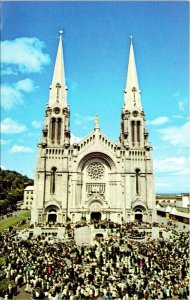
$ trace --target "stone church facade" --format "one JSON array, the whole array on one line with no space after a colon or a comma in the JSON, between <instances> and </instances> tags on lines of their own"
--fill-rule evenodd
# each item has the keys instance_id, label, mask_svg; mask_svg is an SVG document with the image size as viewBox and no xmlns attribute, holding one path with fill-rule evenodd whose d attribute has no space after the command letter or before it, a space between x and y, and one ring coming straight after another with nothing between
<instances>
[{"instance_id":1,"label":"stone church facade","mask_svg":"<svg viewBox=\"0 0 190 300\"><path fill-rule=\"evenodd\" d=\"M151 222L156 221L156 212L153 168L151 152L152 148L148 140L145 116L141 103L141 94L139 89L132 38L130 44L126 86L124 92L124 102L121 113L121 130L118 142L116 144L112 141L100 130L97 115L94 121L94 129L88 136L78 143L70 144L70 109L67 102L67 87L65 81L62 42L62 36L60 35L52 83L50 87L49 101L45 111L45 118L41 141L38 145L39 151L35 173L34 196L31 219L31 223L45 223L49 221L62 224L68 219L74 222L84 219L88 221L93 219L110 220L118 223L139 220Z\"/></svg>"}]
</instances>

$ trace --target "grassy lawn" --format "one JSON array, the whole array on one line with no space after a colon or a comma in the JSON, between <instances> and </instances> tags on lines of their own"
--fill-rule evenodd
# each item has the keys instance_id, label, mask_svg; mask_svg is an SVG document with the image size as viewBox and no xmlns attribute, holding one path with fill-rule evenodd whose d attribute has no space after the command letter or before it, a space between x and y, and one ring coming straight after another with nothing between
<instances>
[{"instance_id":1,"label":"grassy lawn","mask_svg":"<svg viewBox=\"0 0 190 300\"><path fill-rule=\"evenodd\" d=\"M28 227L28 226L30 222L28 219L28 216L29 218L31 214L30 211L19 211L17 216L13 216L1 221L0 222L0 232L9 227L9 226L13 226L20 222L20 221L25 220L27 221L26 224L20 225L18 228L19 230L24 228Z\"/></svg>"}]
</instances>

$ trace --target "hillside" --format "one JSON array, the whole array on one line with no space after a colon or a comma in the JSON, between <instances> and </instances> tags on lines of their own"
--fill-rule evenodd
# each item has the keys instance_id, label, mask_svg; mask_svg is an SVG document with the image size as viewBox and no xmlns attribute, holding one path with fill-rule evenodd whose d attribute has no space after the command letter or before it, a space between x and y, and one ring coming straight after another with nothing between
<instances>
[{"instance_id":1,"label":"hillside","mask_svg":"<svg viewBox=\"0 0 190 300\"><path fill-rule=\"evenodd\" d=\"M0 169L0 213L1 215L16 209L16 206L17 202L23 200L23 193L26 186L35 184L34 183L34 181L26 176L24 176L21 174L15 171L4 170Z\"/></svg>"}]
</instances>

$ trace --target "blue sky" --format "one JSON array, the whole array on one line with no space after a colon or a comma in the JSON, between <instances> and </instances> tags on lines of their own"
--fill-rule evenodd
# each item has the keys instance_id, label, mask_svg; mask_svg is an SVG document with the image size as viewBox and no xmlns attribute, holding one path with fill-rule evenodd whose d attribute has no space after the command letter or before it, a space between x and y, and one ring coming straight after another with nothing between
<instances>
[{"instance_id":1,"label":"blue sky","mask_svg":"<svg viewBox=\"0 0 190 300\"><path fill-rule=\"evenodd\" d=\"M64 29L63 43L65 64L66 82L68 86L68 99L71 109L71 131L74 136L81 138L89 134L93 129L93 118L96 113L99 117L99 123L102 131L116 143L120 132L120 114L124 99L123 92L125 87L129 48L129 35L134 34L134 47L139 83L142 94L142 104L146 115L149 137L154 149L153 154L156 185L156 193L170 192L177 193L189 191L189 152L190 140L188 136L190 126L189 115L189 2L112 2L3 2L2 7L2 14L1 59L2 63L1 84L1 164L4 169L14 170L33 178L36 164L37 150L37 144L40 140L45 108L49 94L49 88L52 78L58 42L58 30Z\"/></svg>"}]
</instances>

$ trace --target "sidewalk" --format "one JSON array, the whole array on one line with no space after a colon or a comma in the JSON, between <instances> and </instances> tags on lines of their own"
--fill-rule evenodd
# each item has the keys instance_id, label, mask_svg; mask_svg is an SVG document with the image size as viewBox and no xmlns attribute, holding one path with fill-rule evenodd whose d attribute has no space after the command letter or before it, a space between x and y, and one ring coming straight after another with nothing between
<instances>
[{"instance_id":1,"label":"sidewalk","mask_svg":"<svg viewBox=\"0 0 190 300\"><path fill-rule=\"evenodd\" d=\"M164 223L162 224L167 225L168 221L170 221L172 224L173 225L172 228L178 231L182 231L187 232L185 231L190 231L190 225L188 224L183 223L178 221L169 220L165 218L157 215L157 222L160 224ZM174 226L175 224L175 228Z\"/></svg>"}]
</instances>

